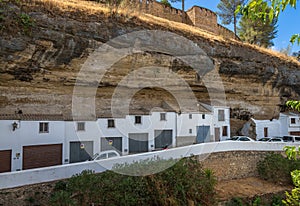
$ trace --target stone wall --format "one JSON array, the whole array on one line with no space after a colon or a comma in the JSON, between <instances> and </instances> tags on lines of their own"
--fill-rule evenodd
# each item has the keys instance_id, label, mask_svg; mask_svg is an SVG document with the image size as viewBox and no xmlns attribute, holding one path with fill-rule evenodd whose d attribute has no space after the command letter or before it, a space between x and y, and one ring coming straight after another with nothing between
<instances>
[{"instance_id":1,"label":"stone wall","mask_svg":"<svg viewBox=\"0 0 300 206\"><path fill-rule=\"evenodd\" d=\"M229 180L250 177L254 177L258 176L257 170L256 168L259 161L265 158L266 155L270 153L265 151L234 151L232 152L221 152L215 153L204 157L206 158L202 161L204 168L208 168L213 170L218 180ZM200 159L202 158L200 155Z\"/></svg>"},{"instance_id":2,"label":"stone wall","mask_svg":"<svg viewBox=\"0 0 300 206\"><path fill-rule=\"evenodd\" d=\"M145 13L146 13L163 18L173 21L178 22L182 22L189 25L191 25L224 37L227 38L232 38L236 39L237 38L233 32L217 23L217 14L212 11L208 9L197 6L194 6L187 11L182 13L182 10L167 6L161 3L154 0L133 0L134 7ZM184 15L184 19L182 20L182 15Z\"/></svg>"}]
</instances>

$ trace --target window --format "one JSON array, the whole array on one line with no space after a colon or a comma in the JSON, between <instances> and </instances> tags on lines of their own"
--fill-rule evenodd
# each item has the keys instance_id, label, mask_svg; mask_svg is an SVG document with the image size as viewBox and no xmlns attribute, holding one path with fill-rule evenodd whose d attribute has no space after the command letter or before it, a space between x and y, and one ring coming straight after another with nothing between
<instances>
[{"instance_id":1,"label":"window","mask_svg":"<svg viewBox=\"0 0 300 206\"><path fill-rule=\"evenodd\" d=\"M223 126L222 129L222 136L228 136L228 126Z\"/></svg>"},{"instance_id":2,"label":"window","mask_svg":"<svg viewBox=\"0 0 300 206\"><path fill-rule=\"evenodd\" d=\"M161 121L165 121L166 119L166 113L160 113L160 119Z\"/></svg>"},{"instance_id":3,"label":"window","mask_svg":"<svg viewBox=\"0 0 300 206\"><path fill-rule=\"evenodd\" d=\"M85 122L77 122L77 131L85 131Z\"/></svg>"},{"instance_id":4,"label":"window","mask_svg":"<svg viewBox=\"0 0 300 206\"><path fill-rule=\"evenodd\" d=\"M296 118L291 118L290 121L291 119L291 124L296 124Z\"/></svg>"},{"instance_id":5,"label":"window","mask_svg":"<svg viewBox=\"0 0 300 206\"><path fill-rule=\"evenodd\" d=\"M192 129L189 129L189 134L192 134Z\"/></svg>"},{"instance_id":6,"label":"window","mask_svg":"<svg viewBox=\"0 0 300 206\"><path fill-rule=\"evenodd\" d=\"M49 123L47 122L40 122L39 125L39 132L42 133L49 133Z\"/></svg>"},{"instance_id":7,"label":"window","mask_svg":"<svg viewBox=\"0 0 300 206\"><path fill-rule=\"evenodd\" d=\"M192 114L189 114L189 119L192 119Z\"/></svg>"},{"instance_id":8,"label":"window","mask_svg":"<svg viewBox=\"0 0 300 206\"><path fill-rule=\"evenodd\" d=\"M108 158L115 157L117 156L117 154L110 152L112 153L108 153Z\"/></svg>"},{"instance_id":9,"label":"window","mask_svg":"<svg viewBox=\"0 0 300 206\"><path fill-rule=\"evenodd\" d=\"M264 137L268 137L268 127L265 127L264 130Z\"/></svg>"},{"instance_id":10,"label":"window","mask_svg":"<svg viewBox=\"0 0 300 206\"><path fill-rule=\"evenodd\" d=\"M114 128L115 127L115 123L113 119L108 119L108 128Z\"/></svg>"},{"instance_id":11,"label":"window","mask_svg":"<svg viewBox=\"0 0 300 206\"><path fill-rule=\"evenodd\" d=\"M135 116L135 124L141 124L142 123L141 118L141 116Z\"/></svg>"},{"instance_id":12,"label":"window","mask_svg":"<svg viewBox=\"0 0 300 206\"><path fill-rule=\"evenodd\" d=\"M205 119L205 114L202 114L202 119Z\"/></svg>"},{"instance_id":13,"label":"window","mask_svg":"<svg viewBox=\"0 0 300 206\"><path fill-rule=\"evenodd\" d=\"M218 121L225 121L225 117L224 110L218 110Z\"/></svg>"}]
</instances>

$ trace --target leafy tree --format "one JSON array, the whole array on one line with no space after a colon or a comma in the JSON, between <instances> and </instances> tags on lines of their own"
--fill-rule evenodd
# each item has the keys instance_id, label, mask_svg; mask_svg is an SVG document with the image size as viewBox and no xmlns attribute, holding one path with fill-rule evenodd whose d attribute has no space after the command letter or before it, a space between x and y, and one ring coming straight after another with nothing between
<instances>
[{"instance_id":1,"label":"leafy tree","mask_svg":"<svg viewBox=\"0 0 300 206\"><path fill-rule=\"evenodd\" d=\"M247 5L243 6L239 6L236 11L236 13L241 13L249 18L253 20L258 19L260 19L265 22L272 21L274 17L275 18L278 18L281 12L282 12L287 8L285 7L289 6L293 8L296 8L297 0L250 0ZM291 37L290 42L293 43L297 42L297 44L300 44L300 34L295 34Z\"/></svg>"},{"instance_id":2,"label":"leafy tree","mask_svg":"<svg viewBox=\"0 0 300 206\"><path fill-rule=\"evenodd\" d=\"M171 5L169 1L167 0L161 0L161 3L167 6L171 7Z\"/></svg>"},{"instance_id":3,"label":"leafy tree","mask_svg":"<svg viewBox=\"0 0 300 206\"><path fill-rule=\"evenodd\" d=\"M296 57L300 62L300 51L297 52L293 52L292 56Z\"/></svg>"},{"instance_id":4,"label":"leafy tree","mask_svg":"<svg viewBox=\"0 0 300 206\"><path fill-rule=\"evenodd\" d=\"M217 12L222 21L222 24L228 25L232 23L233 23L234 27L234 33L237 34L237 29L236 27L238 19L242 16L241 15L240 13L235 13L236 10L239 5L243 5L245 0L221 0L217 7L220 11L221 12Z\"/></svg>"},{"instance_id":5,"label":"leafy tree","mask_svg":"<svg viewBox=\"0 0 300 206\"><path fill-rule=\"evenodd\" d=\"M266 21L262 21L261 19L257 19L253 20L248 18L245 16L243 16L239 24L238 32L238 36L244 41L249 43L258 45L264 47L269 47L274 45L273 41L272 40L276 37L277 31L277 18L273 18L272 20Z\"/></svg>"},{"instance_id":6,"label":"leafy tree","mask_svg":"<svg viewBox=\"0 0 300 206\"><path fill-rule=\"evenodd\" d=\"M292 179L295 186L294 190L293 188L291 192L291 193L286 192L286 199L284 200L283 201L284 204L290 206L299 206L300 200L300 170L295 170L291 172ZM290 160L294 160L297 159L297 156L300 156L300 146L297 151L296 147L292 146L286 146L284 149L287 156Z\"/></svg>"}]
</instances>

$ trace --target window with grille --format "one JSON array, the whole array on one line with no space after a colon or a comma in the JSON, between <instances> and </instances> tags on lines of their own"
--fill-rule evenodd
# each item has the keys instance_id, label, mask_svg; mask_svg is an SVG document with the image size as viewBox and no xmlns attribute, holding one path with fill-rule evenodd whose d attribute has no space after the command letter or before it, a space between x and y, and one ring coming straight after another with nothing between
<instances>
[{"instance_id":1,"label":"window with grille","mask_svg":"<svg viewBox=\"0 0 300 206\"><path fill-rule=\"evenodd\" d=\"M77 131L85 131L85 122L77 122Z\"/></svg>"},{"instance_id":2,"label":"window with grille","mask_svg":"<svg viewBox=\"0 0 300 206\"><path fill-rule=\"evenodd\" d=\"M290 121L291 119L291 124L296 124L296 118L291 118Z\"/></svg>"},{"instance_id":3,"label":"window with grille","mask_svg":"<svg viewBox=\"0 0 300 206\"><path fill-rule=\"evenodd\" d=\"M109 119L108 122L108 128L114 128L115 126L115 121L113 119Z\"/></svg>"},{"instance_id":4,"label":"window with grille","mask_svg":"<svg viewBox=\"0 0 300 206\"><path fill-rule=\"evenodd\" d=\"M141 124L142 123L141 116L135 116L135 124Z\"/></svg>"},{"instance_id":5,"label":"window with grille","mask_svg":"<svg viewBox=\"0 0 300 206\"><path fill-rule=\"evenodd\" d=\"M166 119L166 113L160 113L160 119L161 121L165 121Z\"/></svg>"},{"instance_id":6,"label":"window with grille","mask_svg":"<svg viewBox=\"0 0 300 206\"><path fill-rule=\"evenodd\" d=\"M218 121L225 121L225 114L224 110L218 110Z\"/></svg>"},{"instance_id":7,"label":"window with grille","mask_svg":"<svg viewBox=\"0 0 300 206\"><path fill-rule=\"evenodd\" d=\"M48 133L49 131L49 123L47 122L40 122L39 125L39 132L42 133Z\"/></svg>"}]
</instances>

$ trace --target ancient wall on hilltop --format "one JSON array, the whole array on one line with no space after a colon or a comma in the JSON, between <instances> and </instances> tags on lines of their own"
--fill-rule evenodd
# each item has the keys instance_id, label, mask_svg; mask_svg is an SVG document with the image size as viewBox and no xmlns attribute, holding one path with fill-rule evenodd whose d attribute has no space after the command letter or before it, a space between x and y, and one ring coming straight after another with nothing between
<instances>
[{"instance_id":1,"label":"ancient wall on hilltop","mask_svg":"<svg viewBox=\"0 0 300 206\"><path fill-rule=\"evenodd\" d=\"M183 23L194 26L213 33L227 38L236 38L233 32L218 24L217 21L217 14L212 11L208 9L196 6L194 6L184 13L182 10L167 6L159 2L152 0L134 0L133 4L135 8L137 8L141 11L149 14L177 22L182 22L182 15L184 15Z\"/></svg>"}]
</instances>

